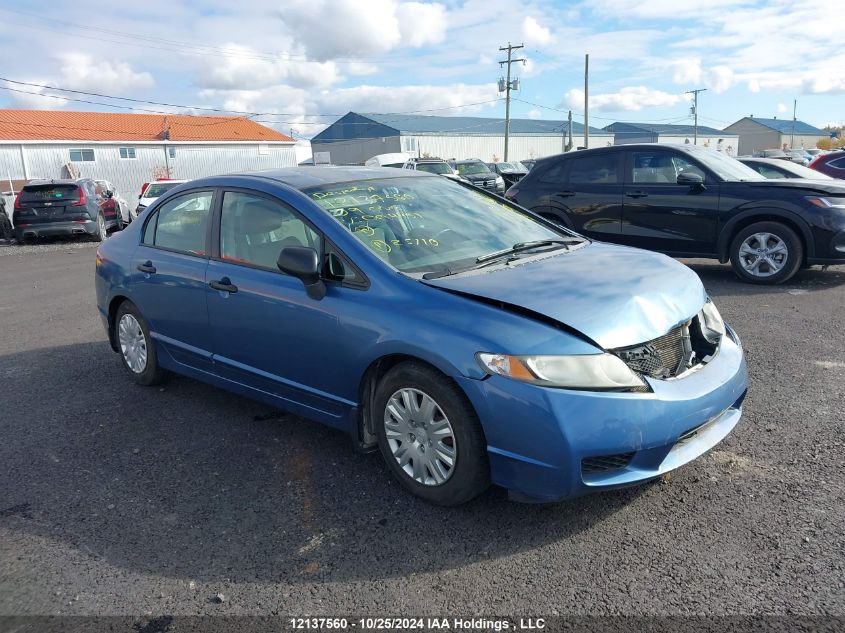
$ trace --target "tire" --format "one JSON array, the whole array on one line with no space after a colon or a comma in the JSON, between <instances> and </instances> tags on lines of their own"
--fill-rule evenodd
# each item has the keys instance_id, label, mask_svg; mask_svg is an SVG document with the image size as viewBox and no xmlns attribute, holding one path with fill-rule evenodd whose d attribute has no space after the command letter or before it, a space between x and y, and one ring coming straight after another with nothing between
<instances>
[{"instance_id":1,"label":"tire","mask_svg":"<svg viewBox=\"0 0 845 633\"><path fill-rule=\"evenodd\" d=\"M452 381L428 366L418 362L404 362L389 370L377 386L373 411L379 446L389 470L406 489L425 500L436 505L453 506L467 502L485 490L490 485L489 464L484 436L477 415L465 395ZM426 410L432 411L432 415L426 416ZM433 406L426 407L430 400ZM422 416L414 420L413 415Z\"/></svg>"},{"instance_id":2,"label":"tire","mask_svg":"<svg viewBox=\"0 0 845 633\"><path fill-rule=\"evenodd\" d=\"M734 272L740 279L753 283L773 285L783 283L795 275L802 265L804 257L803 245L797 234L786 225L772 221L762 221L750 225L739 231L732 240L730 248L730 259Z\"/></svg>"},{"instance_id":3,"label":"tire","mask_svg":"<svg viewBox=\"0 0 845 633\"><path fill-rule=\"evenodd\" d=\"M160 384L166 380L168 373L159 366L156 350L149 333L148 324L134 304L127 300L120 305L115 315L113 336L124 366L137 384L149 386ZM143 350L143 362L136 362L140 359L132 353L133 348L137 351ZM125 330L121 329L125 324Z\"/></svg>"},{"instance_id":4,"label":"tire","mask_svg":"<svg viewBox=\"0 0 845 633\"><path fill-rule=\"evenodd\" d=\"M108 236L107 228L105 222L104 216L100 213L97 218L97 231L92 237L95 242L101 242L106 240Z\"/></svg>"}]
</instances>

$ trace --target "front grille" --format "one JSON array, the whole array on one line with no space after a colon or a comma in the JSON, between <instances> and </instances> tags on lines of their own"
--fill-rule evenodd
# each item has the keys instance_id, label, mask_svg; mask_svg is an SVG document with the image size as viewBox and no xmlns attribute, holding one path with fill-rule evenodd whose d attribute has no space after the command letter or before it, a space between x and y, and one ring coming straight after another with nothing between
<instances>
[{"instance_id":1,"label":"front grille","mask_svg":"<svg viewBox=\"0 0 845 633\"><path fill-rule=\"evenodd\" d=\"M492 180L480 181L481 186L485 188L493 188L495 185L495 179Z\"/></svg>"},{"instance_id":2,"label":"front grille","mask_svg":"<svg viewBox=\"0 0 845 633\"><path fill-rule=\"evenodd\" d=\"M605 473L610 471L621 470L628 466L636 452L629 452L620 454L599 456L582 459L581 467L583 474Z\"/></svg>"},{"instance_id":3,"label":"front grille","mask_svg":"<svg viewBox=\"0 0 845 633\"><path fill-rule=\"evenodd\" d=\"M673 329L668 333L658 338L641 345L616 350L617 355L634 371L655 378L666 378L673 377L687 368L687 364L682 362L688 355L691 350L689 328L689 324L684 324Z\"/></svg>"}]
</instances>

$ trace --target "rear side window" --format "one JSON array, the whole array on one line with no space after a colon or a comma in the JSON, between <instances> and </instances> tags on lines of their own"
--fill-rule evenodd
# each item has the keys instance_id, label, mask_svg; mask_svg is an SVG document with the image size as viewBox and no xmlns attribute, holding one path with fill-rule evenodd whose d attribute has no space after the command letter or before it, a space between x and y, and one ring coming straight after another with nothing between
<instances>
[{"instance_id":1,"label":"rear side window","mask_svg":"<svg viewBox=\"0 0 845 633\"><path fill-rule=\"evenodd\" d=\"M201 256L206 255L207 232L210 218L213 192L204 191L185 194L170 200L161 207L145 228L144 244Z\"/></svg>"},{"instance_id":2,"label":"rear side window","mask_svg":"<svg viewBox=\"0 0 845 633\"><path fill-rule=\"evenodd\" d=\"M541 182L555 184L562 183L564 179L564 172L566 165L566 161L561 161L553 165L544 170L537 179Z\"/></svg>"},{"instance_id":3,"label":"rear side window","mask_svg":"<svg viewBox=\"0 0 845 633\"><path fill-rule=\"evenodd\" d=\"M574 184L610 184L619 182L617 154L600 154L599 155L578 157L570 159L571 165L569 173L569 183Z\"/></svg>"},{"instance_id":4,"label":"rear side window","mask_svg":"<svg viewBox=\"0 0 845 633\"><path fill-rule=\"evenodd\" d=\"M21 193L21 203L54 202L69 200L77 201L79 198L79 188L75 185L40 185L36 186L28 186L24 187Z\"/></svg>"},{"instance_id":5,"label":"rear side window","mask_svg":"<svg viewBox=\"0 0 845 633\"><path fill-rule=\"evenodd\" d=\"M829 166L832 166L838 169L845 169L845 158L839 158L828 163Z\"/></svg>"}]
</instances>

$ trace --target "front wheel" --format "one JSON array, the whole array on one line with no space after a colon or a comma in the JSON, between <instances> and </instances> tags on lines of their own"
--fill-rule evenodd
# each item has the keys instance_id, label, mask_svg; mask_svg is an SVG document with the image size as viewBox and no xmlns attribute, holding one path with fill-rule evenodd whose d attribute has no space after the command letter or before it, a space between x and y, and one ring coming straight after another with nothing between
<instances>
[{"instance_id":1,"label":"front wheel","mask_svg":"<svg viewBox=\"0 0 845 633\"><path fill-rule=\"evenodd\" d=\"M377 387L374 408L379 446L388 467L401 484L412 493L434 504L449 506L467 502L489 487L489 466L485 439L477 416L463 392L450 380L435 370L421 363L407 362L396 366L387 373Z\"/></svg>"},{"instance_id":2,"label":"front wheel","mask_svg":"<svg viewBox=\"0 0 845 633\"><path fill-rule=\"evenodd\" d=\"M159 366L155 346L151 339L147 323L135 305L128 301L124 301L117 310L114 323L114 338L121 356L124 366L130 373L133 380L139 384L147 386L159 384L165 380L168 373Z\"/></svg>"},{"instance_id":3,"label":"front wheel","mask_svg":"<svg viewBox=\"0 0 845 633\"><path fill-rule=\"evenodd\" d=\"M730 258L734 272L739 278L753 283L766 284L778 284L787 281L800 269L803 261L803 244L794 231L780 222L762 221L748 226L738 232L731 243Z\"/></svg>"}]
</instances>

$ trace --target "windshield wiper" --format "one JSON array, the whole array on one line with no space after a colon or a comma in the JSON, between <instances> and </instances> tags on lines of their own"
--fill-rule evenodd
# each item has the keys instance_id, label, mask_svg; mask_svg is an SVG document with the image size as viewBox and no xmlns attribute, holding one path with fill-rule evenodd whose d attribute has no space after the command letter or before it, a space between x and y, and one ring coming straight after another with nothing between
<instances>
[{"instance_id":1,"label":"windshield wiper","mask_svg":"<svg viewBox=\"0 0 845 633\"><path fill-rule=\"evenodd\" d=\"M569 244L579 240L571 238L567 240L557 239L547 239L516 243L510 248L485 254L476 258L476 263L481 263L490 261L512 254L519 252L547 246L559 246L567 248Z\"/></svg>"}]
</instances>

